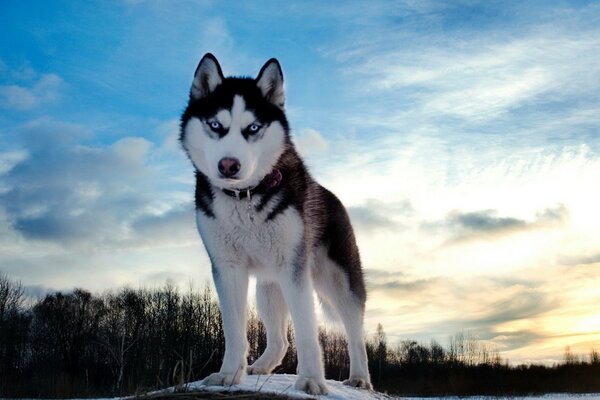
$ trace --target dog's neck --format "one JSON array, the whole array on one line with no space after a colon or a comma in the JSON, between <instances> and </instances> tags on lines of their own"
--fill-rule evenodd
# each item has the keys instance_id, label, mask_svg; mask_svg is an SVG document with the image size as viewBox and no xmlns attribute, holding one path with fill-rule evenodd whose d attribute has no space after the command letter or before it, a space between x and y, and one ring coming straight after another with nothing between
<instances>
[{"instance_id":1,"label":"dog's neck","mask_svg":"<svg viewBox=\"0 0 600 400\"><path fill-rule=\"evenodd\" d=\"M237 198L239 200L247 198L251 198L256 194L263 194L276 187L280 185L283 178L281 171L278 169L273 169L270 173L265 176L257 186L240 189L229 189L221 188L222 192L231 197Z\"/></svg>"}]
</instances>

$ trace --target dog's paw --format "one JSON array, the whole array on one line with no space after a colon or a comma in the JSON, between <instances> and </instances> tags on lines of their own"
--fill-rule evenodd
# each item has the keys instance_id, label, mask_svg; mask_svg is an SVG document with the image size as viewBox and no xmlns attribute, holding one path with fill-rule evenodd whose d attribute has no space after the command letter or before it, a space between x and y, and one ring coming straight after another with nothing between
<instances>
[{"instance_id":1,"label":"dog's paw","mask_svg":"<svg viewBox=\"0 0 600 400\"><path fill-rule=\"evenodd\" d=\"M256 363L247 368L247 374L250 375L270 375L273 369L272 368L268 368L265 366L256 365Z\"/></svg>"},{"instance_id":2,"label":"dog's paw","mask_svg":"<svg viewBox=\"0 0 600 400\"><path fill-rule=\"evenodd\" d=\"M314 395L320 395L328 393L328 389L326 384L324 380L315 378L311 378L299 377L295 384L295 389L306 392L306 393Z\"/></svg>"},{"instance_id":3,"label":"dog's paw","mask_svg":"<svg viewBox=\"0 0 600 400\"><path fill-rule=\"evenodd\" d=\"M362 378L358 377L354 377L343 381L343 384L348 386L365 389L372 390L372 386L369 380L369 379Z\"/></svg>"},{"instance_id":4,"label":"dog's paw","mask_svg":"<svg viewBox=\"0 0 600 400\"><path fill-rule=\"evenodd\" d=\"M231 374L219 372L217 373L213 373L202 380L201 384L208 386L229 386L241 383L243 373Z\"/></svg>"}]
</instances>

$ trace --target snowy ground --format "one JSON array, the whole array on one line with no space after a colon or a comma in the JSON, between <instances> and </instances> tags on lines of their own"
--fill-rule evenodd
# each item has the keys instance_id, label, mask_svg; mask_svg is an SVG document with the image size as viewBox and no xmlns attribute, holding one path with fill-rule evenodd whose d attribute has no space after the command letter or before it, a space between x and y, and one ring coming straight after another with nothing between
<instances>
[{"instance_id":1,"label":"snowy ground","mask_svg":"<svg viewBox=\"0 0 600 400\"><path fill-rule=\"evenodd\" d=\"M297 378L297 375L278 374L273 375L261 376L254 375L246 376L240 384L228 387L224 390L234 392L238 391L282 394L294 398L304 399L341 400L386 400L395 399L418 400L425 398L397 397L389 396L381 393L348 387L337 381L331 380L327 380L329 391L329 395L319 396L309 395L300 391L294 390L294 384ZM536 396L517 397L520 400L600 400L600 394L577 395L573 394L546 394L548 395ZM224 388L221 386L206 386L201 384L201 380L187 384L187 389L191 391L207 391L222 392ZM478 396L476 397L463 397L459 400L469 399L478 400L498 399L490 397ZM427 398L424 400L434 400L438 399L449 400L458 400L458 397L441 397L437 398ZM170 388L160 392L172 392L175 388Z\"/></svg>"},{"instance_id":2,"label":"snowy ground","mask_svg":"<svg viewBox=\"0 0 600 400\"><path fill-rule=\"evenodd\" d=\"M306 399L357 400L386 400L395 398L380 393L361 389L352 388L344 385L340 381L327 380L329 390L329 394L325 396L319 396L309 395L304 392L293 389L298 375L278 374L272 375L252 375L246 376L240 384L224 388L228 391L234 392L238 391L282 394L293 398ZM201 384L201 381L188 383L187 388L190 392L198 390L219 392L225 389L221 386L206 386ZM165 390L168 391L174 391L173 387Z\"/></svg>"}]
</instances>

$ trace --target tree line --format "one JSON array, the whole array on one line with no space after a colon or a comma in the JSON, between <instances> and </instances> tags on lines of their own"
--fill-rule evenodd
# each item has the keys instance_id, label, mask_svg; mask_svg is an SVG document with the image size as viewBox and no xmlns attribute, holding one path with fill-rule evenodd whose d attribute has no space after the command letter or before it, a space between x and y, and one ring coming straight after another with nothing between
<instances>
[{"instance_id":1,"label":"tree line","mask_svg":"<svg viewBox=\"0 0 600 400\"><path fill-rule=\"evenodd\" d=\"M28 302L22 284L0 274L0 397L40 397L49 398L113 396L137 394L174 385L184 388L186 382L197 380L219 369L224 351L224 339L219 306L211 287L208 283L199 291L192 290L182 291L168 283L158 288L126 288L95 295L80 288L68 293L56 292ZM382 325L378 325L376 333L367 339L367 350L372 381L378 390L405 395L458 395L481 394L504 395L554 391L585 392L600 392L600 358L595 350L587 357L573 355L569 348L565 353L565 363L553 366L512 366L482 342L466 333L459 333L450 338L447 348L434 341L426 345L408 339L390 346ZM349 361L345 338L342 334L321 328L319 332L327 378L340 380L347 378ZM266 347L266 332L255 310L250 309L248 319L249 363L255 361ZM295 373L297 360L291 323L288 327L289 349L277 373Z\"/></svg>"}]
</instances>

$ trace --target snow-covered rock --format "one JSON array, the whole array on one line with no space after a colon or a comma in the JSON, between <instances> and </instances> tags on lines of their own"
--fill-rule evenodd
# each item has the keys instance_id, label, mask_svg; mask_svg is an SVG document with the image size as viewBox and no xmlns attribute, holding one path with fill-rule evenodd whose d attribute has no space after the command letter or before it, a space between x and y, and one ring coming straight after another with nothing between
<instances>
[{"instance_id":1,"label":"snow-covered rock","mask_svg":"<svg viewBox=\"0 0 600 400\"><path fill-rule=\"evenodd\" d=\"M221 386L206 386L199 381L187 384L186 389L189 391L212 391L216 392L229 391L234 392L238 391L245 392L272 393L285 395L293 398L308 399L347 400L388 400L394 398L384 394L363 389L359 389L347 386L338 381L331 380L327 380L329 391L327 395L314 396L294 389L295 382L298 377L297 375L279 374L271 375L249 375L244 378L240 384L225 387ZM165 391L173 391L175 388L170 388Z\"/></svg>"}]
</instances>

